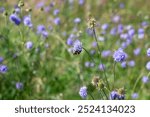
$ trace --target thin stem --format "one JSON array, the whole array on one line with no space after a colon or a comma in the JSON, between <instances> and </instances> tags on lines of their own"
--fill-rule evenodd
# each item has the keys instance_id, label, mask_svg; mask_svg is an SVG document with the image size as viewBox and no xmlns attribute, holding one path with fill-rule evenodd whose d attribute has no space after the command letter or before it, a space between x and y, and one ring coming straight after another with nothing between
<instances>
[{"instance_id":1,"label":"thin stem","mask_svg":"<svg viewBox=\"0 0 150 117\"><path fill-rule=\"evenodd\" d=\"M102 63L101 55L100 46L99 46L97 37L95 29L93 28L94 37L96 41L98 50L99 54L98 52L100 59L100 63ZM107 78L105 68L104 70L104 74L107 86L110 91L110 88L109 83ZM104 69L103 63L102 66Z\"/></svg>"},{"instance_id":2,"label":"thin stem","mask_svg":"<svg viewBox=\"0 0 150 117\"><path fill-rule=\"evenodd\" d=\"M88 55L95 64L95 62L93 58L85 48L83 46L83 48Z\"/></svg>"},{"instance_id":3,"label":"thin stem","mask_svg":"<svg viewBox=\"0 0 150 117\"><path fill-rule=\"evenodd\" d=\"M109 99L104 89L102 89L103 92L106 97L107 101Z\"/></svg>"},{"instance_id":4,"label":"thin stem","mask_svg":"<svg viewBox=\"0 0 150 117\"><path fill-rule=\"evenodd\" d=\"M99 89L98 91L100 95L100 98L104 100L104 98L101 92L100 91Z\"/></svg>"},{"instance_id":5,"label":"thin stem","mask_svg":"<svg viewBox=\"0 0 150 117\"><path fill-rule=\"evenodd\" d=\"M116 77L115 70L116 62L114 62L113 70L114 74L113 85L113 89L114 87Z\"/></svg>"}]
</instances>

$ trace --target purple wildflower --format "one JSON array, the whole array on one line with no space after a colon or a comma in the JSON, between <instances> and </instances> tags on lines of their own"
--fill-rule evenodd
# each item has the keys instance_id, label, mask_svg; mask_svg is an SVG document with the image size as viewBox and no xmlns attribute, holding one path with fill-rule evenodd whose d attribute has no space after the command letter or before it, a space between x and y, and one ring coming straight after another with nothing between
<instances>
[{"instance_id":1,"label":"purple wildflower","mask_svg":"<svg viewBox=\"0 0 150 117\"><path fill-rule=\"evenodd\" d=\"M17 82L16 85L16 89L20 90L23 89L23 83L19 82Z\"/></svg>"},{"instance_id":2,"label":"purple wildflower","mask_svg":"<svg viewBox=\"0 0 150 117\"><path fill-rule=\"evenodd\" d=\"M6 73L8 69L6 65L0 65L0 73Z\"/></svg>"},{"instance_id":3,"label":"purple wildflower","mask_svg":"<svg viewBox=\"0 0 150 117\"><path fill-rule=\"evenodd\" d=\"M73 54L80 54L82 51L82 44L79 40L75 40L77 41L74 41L72 50Z\"/></svg>"},{"instance_id":4,"label":"purple wildflower","mask_svg":"<svg viewBox=\"0 0 150 117\"><path fill-rule=\"evenodd\" d=\"M85 86L81 87L79 91L79 95L84 99L87 97L87 88L88 87Z\"/></svg>"},{"instance_id":5,"label":"purple wildflower","mask_svg":"<svg viewBox=\"0 0 150 117\"><path fill-rule=\"evenodd\" d=\"M128 62L128 66L133 67L135 66L135 62L136 61L132 60Z\"/></svg>"},{"instance_id":6,"label":"purple wildflower","mask_svg":"<svg viewBox=\"0 0 150 117\"><path fill-rule=\"evenodd\" d=\"M28 43L27 41L25 45L27 49L31 49L33 47L33 43L30 41L28 41Z\"/></svg>"},{"instance_id":7,"label":"purple wildflower","mask_svg":"<svg viewBox=\"0 0 150 117\"><path fill-rule=\"evenodd\" d=\"M141 50L141 48L137 48L135 49L134 49L133 53L135 54L133 55L137 55L136 56L140 54Z\"/></svg>"},{"instance_id":8,"label":"purple wildflower","mask_svg":"<svg viewBox=\"0 0 150 117\"><path fill-rule=\"evenodd\" d=\"M15 14L11 14L9 18L10 21L17 25L19 25L21 23L21 19Z\"/></svg>"},{"instance_id":9,"label":"purple wildflower","mask_svg":"<svg viewBox=\"0 0 150 117\"><path fill-rule=\"evenodd\" d=\"M122 69L123 68L126 68L127 64L126 61L123 61L121 64Z\"/></svg>"},{"instance_id":10,"label":"purple wildflower","mask_svg":"<svg viewBox=\"0 0 150 117\"><path fill-rule=\"evenodd\" d=\"M112 91L110 94L110 100L114 100L118 98L118 92L116 91Z\"/></svg>"},{"instance_id":11,"label":"purple wildflower","mask_svg":"<svg viewBox=\"0 0 150 117\"><path fill-rule=\"evenodd\" d=\"M127 55L126 54L122 49L119 49L115 51L113 55L114 61L119 62L123 62L126 58Z\"/></svg>"},{"instance_id":12,"label":"purple wildflower","mask_svg":"<svg viewBox=\"0 0 150 117\"><path fill-rule=\"evenodd\" d=\"M58 17L56 18L55 18L53 22L55 23L53 24L60 25L61 22L59 17Z\"/></svg>"},{"instance_id":13,"label":"purple wildflower","mask_svg":"<svg viewBox=\"0 0 150 117\"><path fill-rule=\"evenodd\" d=\"M142 79L142 81L144 84L149 82L149 78L147 76L143 76Z\"/></svg>"},{"instance_id":14,"label":"purple wildflower","mask_svg":"<svg viewBox=\"0 0 150 117\"><path fill-rule=\"evenodd\" d=\"M138 93L134 93L131 95L132 99L137 99L139 97Z\"/></svg>"},{"instance_id":15,"label":"purple wildflower","mask_svg":"<svg viewBox=\"0 0 150 117\"><path fill-rule=\"evenodd\" d=\"M2 58L4 57L0 57L0 63L2 63L4 59Z\"/></svg>"},{"instance_id":16,"label":"purple wildflower","mask_svg":"<svg viewBox=\"0 0 150 117\"><path fill-rule=\"evenodd\" d=\"M31 17L29 16L25 16L23 21L24 25L29 27L30 29L33 25L31 21Z\"/></svg>"},{"instance_id":17,"label":"purple wildflower","mask_svg":"<svg viewBox=\"0 0 150 117\"><path fill-rule=\"evenodd\" d=\"M150 57L150 48L148 48L147 51L147 56Z\"/></svg>"},{"instance_id":18,"label":"purple wildflower","mask_svg":"<svg viewBox=\"0 0 150 117\"><path fill-rule=\"evenodd\" d=\"M99 64L98 68L100 71L104 71L105 67L105 65L103 64Z\"/></svg>"},{"instance_id":19,"label":"purple wildflower","mask_svg":"<svg viewBox=\"0 0 150 117\"><path fill-rule=\"evenodd\" d=\"M103 30L107 30L109 26L110 25L106 23L102 25L101 28Z\"/></svg>"},{"instance_id":20,"label":"purple wildflower","mask_svg":"<svg viewBox=\"0 0 150 117\"><path fill-rule=\"evenodd\" d=\"M53 13L55 16L59 14L60 10L59 9L55 9L53 12Z\"/></svg>"},{"instance_id":21,"label":"purple wildflower","mask_svg":"<svg viewBox=\"0 0 150 117\"><path fill-rule=\"evenodd\" d=\"M148 62L147 62L146 66L147 70L150 70L150 61Z\"/></svg>"},{"instance_id":22,"label":"purple wildflower","mask_svg":"<svg viewBox=\"0 0 150 117\"><path fill-rule=\"evenodd\" d=\"M74 20L74 24L75 23L77 24L81 22L81 19L79 18L75 18Z\"/></svg>"}]
</instances>

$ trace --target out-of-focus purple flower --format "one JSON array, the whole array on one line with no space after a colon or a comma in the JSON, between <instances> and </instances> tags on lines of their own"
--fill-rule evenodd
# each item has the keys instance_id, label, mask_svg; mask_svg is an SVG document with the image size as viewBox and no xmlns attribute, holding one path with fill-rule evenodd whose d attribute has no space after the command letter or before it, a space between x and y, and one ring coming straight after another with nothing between
<instances>
[{"instance_id":1,"label":"out-of-focus purple flower","mask_svg":"<svg viewBox=\"0 0 150 117\"><path fill-rule=\"evenodd\" d=\"M122 48L124 49L128 46L126 42L122 42L121 47Z\"/></svg>"},{"instance_id":2,"label":"out-of-focus purple flower","mask_svg":"<svg viewBox=\"0 0 150 117\"><path fill-rule=\"evenodd\" d=\"M94 67L96 65L92 62L90 62L90 67Z\"/></svg>"},{"instance_id":3,"label":"out-of-focus purple flower","mask_svg":"<svg viewBox=\"0 0 150 117\"><path fill-rule=\"evenodd\" d=\"M23 89L23 83L21 82L16 82L16 89L20 90Z\"/></svg>"},{"instance_id":4,"label":"out-of-focus purple flower","mask_svg":"<svg viewBox=\"0 0 150 117\"><path fill-rule=\"evenodd\" d=\"M124 29L124 26L121 24L119 24L117 28L117 30L118 34L122 33Z\"/></svg>"},{"instance_id":5,"label":"out-of-focus purple flower","mask_svg":"<svg viewBox=\"0 0 150 117\"><path fill-rule=\"evenodd\" d=\"M0 65L0 73L5 73L9 70L8 69L6 65Z\"/></svg>"},{"instance_id":6,"label":"out-of-focus purple flower","mask_svg":"<svg viewBox=\"0 0 150 117\"><path fill-rule=\"evenodd\" d=\"M54 24L59 25L60 25L61 21L59 17L58 17L54 19Z\"/></svg>"},{"instance_id":7,"label":"out-of-focus purple flower","mask_svg":"<svg viewBox=\"0 0 150 117\"><path fill-rule=\"evenodd\" d=\"M93 55L97 52L95 50L91 50L90 53L92 55Z\"/></svg>"},{"instance_id":8,"label":"out-of-focus purple flower","mask_svg":"<svg viewBox=\"0 0 150 117\"><path fill-rule=\"evenodd\" d=\"M85 86L81 87L79 91L79 95L84 99L87 97L87 88L88 87Z\"/></svg>"},{"instance_id":9,"label":"out-of-focus purple flower","mask_svg":"<svg viewBox=\"0 0 150 117\"><path fill-rule=\"evenodd\" d=\"M128 62L128 66L133 67L135 66L135 62L136 61L132 60Z\"/></svg>"},{"instance_id":10,"label":"out-of-focus purple flower","mask_svg":"<svg viewBox=\"0 0 150 117\"><path fill-rule=\"evenodd\" d=\"M147 62L146 66L147 70L150 70L150 61L148 62Z\"/></svg>"},{"instance_id":11,"label":"out-of-focus purple flower","mask_svg":"<svg viewBox=\"0 0 150 117\"><path fill-rule=\"evenodd\" d=\"M2 59L4 58L0 56L0 63L2 63L4 59Z\"/></svg>"},{"instance_id":12,"label":"out-of-focus purple flower","mask_svg":"<svg viewBox=\"0 0 150 117\"><path fill-rule=\"evenodd\" d=\"M33 47L33 43L30 41L28 41L28 43L27 41L25 45L27 49L31 49Z\"/></svg>"},{"instance_id":13,"label":"out-of-focus purple flower","mask_svg":"<svg viewBox=\"0 0 150 117\"><path fill-rule=\"evenodd\" d=\"M110 34L112 35L116 35L117 33L117 28L115 27L111 29Z\"/></svg>"},{"instance_id":14,"label":"out-of-focus purple flower","mask_svg":"<svg viewBox=\"0 0 150 117\"><path fill-rule=\"evenodd\" d=\"M118 62L122 62L126 59L127 55L123 50L124 49L119 48L119 49L115 51L113 55L114 61Z\"/></svg>"},{"instance_id":15,"label":"out-of-focus purple flower","mask_svg":"<svg viewBox=\"0 0 150 117\"><path fill-rule=\"evenodd\" d=\"M109 96L110 100L114 100L118 98L118 92L116 91L112 91L110 94L110 98Z\"/></svg>"},{"instance_id":16,"label":"out-of-focus purple flower","mask_svg":"<svg viewBox=\"0 0 150 117\"><path fill-rule=\"evenodd\" d=\"M29 27L30 29L33 25L31 19L31 17L29 16L25 16L23 21L24 25Z\"/></svg>"},{"instance_id":17,"label":"out-of-focus purple flower","mask_svg":"<svg viewBox=\"0 0 150 117\"><path fill-rule=\"evenodd\" d=\"M49 33L47 31L43 31L42 34L42 35L44 38L48 38Z\"/></svg>"},{"instance_id":18,"label":"out-of-focus purple flower","mask_svg":"<svg viewBox=\"0 0 150 117\"><path fill-rule=\"evenodd\" d=\"M119 6L122 10L125 6L125 4L124 3L120 3Z\"/></svg>"},{"instance_id":19,"label":"out-of-focus purple flower","mask_svg":"<svg viewBox=\"0 0 150 117\"><path fill-rule=\"evenodd\" d=\"M150 48L148 48L147 51L147 56L150 57Z\"/></svg>"},{"instance_id":20,"label":"out-of-focus purple flower","mask_svg":"<svg viewBox=\"0 0 150 117\"><path fill-rule=\"evenodd\" d=\"M59 14L60 10L59 9L55 9L53 12L53 13L55 16Z\"/></svg>"},{"instance_id":21,"label":"out-of-focus purple flower","mask_svg":"<svg viewBox=\"0 0 150 117\"><path fill-rule=\"evenodd\" d=\"M132 99L137 99L139 97L138 93L134 93L131 95Z\"/></svg>"},{"instance_id":22,"label":"out-of-focus purple flower","mask_svg":"<svg viewBox=\"0 0 150 117\"><path fill-rule=\"evenodd\" d=\"M140 54L141 50L141 48L137 48L135 49L134 49L133 53L135 54L133 55L137 55L136 56Z\"/></svg>"},{"instance_id":23,"label":"out-of-focus purple flower","mask_svg":"<svg viewBox=\"0 0 150 117\"><path fill-rule=\"evenodd\" d=\"M138 37L139 39L143 39L144 37L144 29L143 28L139 28L138 31Z\"/></svg>"},{"instance_id":24,"label":"out-of-focus purple flower","mask_svg":"<svg viewBox=\"0 0 150 117\"><path fill-rule=\"evenodd\" d=\"M125 99L125 95L118 95L118 100L124 100Z\"/></svg>"},{"instance_id":25,"label":"out-of-focus purple flower","mask_svg":"<svg viewBox=\"0 0 150 117\"><path fill-rule=\"evenodd\" d=\"M142 79L142 81L144 84L149 82L149 78L147 76L143 76Z\"/></svg>"},{"instance_id":26,"label":"out-of-focus purple flower","mask_svg":"<svg viewBox=\"0 0 150 117\"><path fill-rule=\"evenodd\" d=\"M78 0L79 5L83 5L85 2L85 0Z\"/></svg>"},{"instance_id":27,"label":"out-of-focus purple flower","mask_svg":"<svg viewBox=\"0 0 150 117\"><path fill-rule=\"evenodd\" d=\"M0 7L0 13L2 13L6 10L5 9L4 7Z\"/></svg>"},{"instance_id":28,"label":"out-of-focus purple flower","mask_svg":"<svg viewBox=\"0 0 150 117\"><path fill-rule=\"evenodd\" d=\"M93 30L89 28L87 28L86 31L89 36L93 36Z\"/></svg>"},{"instance_id":29,"label":"out-of-focus purple flower","mask_svg":"<svg viewBox=\"0 0 150 117\"><path fill-rule=\"evenodd\" d=\"M15 9L15 13L18 14L19 14L21 10L19 9L21 8L17 7Z\"/></svg>"},{"instance_id":30,"label":"out-of-focus purple flower","mask_svg":"<svg viewBox=\"0 0 150 117\"><path fill-rule=\"evenodd\" d=\"M117 23L119 22L121 18L120 17L119 15L116 15L112 18L112 22Z\"/></svg>"},{"instance_id":31,"label":"out-of-focus purple flower","mask_svg":"<svg viewBox=\"0 0 150 117\"><path fill-rule=\"evenodd\" d=\"M90 62L88 61L86 61L84 65L85 65L85 67L89 68L90 66Z\"/></svg>"},{"instance_id":32,"label":"out-of-focus purple flower","mask_svg":"<svg viewBox=\"0 0 150 117\"><path fill-rule=\"evenodd\" d=\"M93 48L97 47L97 42L95 40L93 43L92 41L92 46Z\"/></svg>"},{"instance_id":33,"label":"out-of-focus purple flower","mask_svg":"<svg viewBox=\"0 0 150 117\"><path fill-rule=\"evenodd\" d=\"M15 14L11 14L9 18L10 21L17 25L19 25L21 23L21 19Z\"/></svg>"},{"instance_id":34,"label":"out-of-focus purple flower","mask_svg":"<svg viewBox=\"0 0 150 117\"><path fill-rule=\"evenodd\" d=\"M66 45L72 46L73 44L73 39L72 38L68 38L66 43L68 44Z\"/></svg>"},{"instance_id":35,"label":"out-of-focus purple flower","mask_svg":"<svg viewBox=\"0 0 150 117\"><path fill-rule=\"evenodd\" d=\"M98 68L100 71L104 71L105 67L106 68L104 64L99 64Z\"/></svg>"},{"instance_id":36,"label":"out-of-focus purple flower","mask_svg":"<svg viewBox=\"0 0 150 117\"><path fill-rule=\"evenodd\" d=\"M124 29L128 30L133 29L133 26L132 25L128 25L124 27L126 28Z\"/></svg>"},{"instance_id":37,"label":"out-of-focus purple flower","mask_svg":"<svg viewBox=\"0 0 150 117\"><path fill-rule=\"evenodd\" d=\"M107 30L109 26L110 25L106 23L102 25L101 28L103 30Z\"/></svg>"},{"instance_id":38,"label":"out-of-focus purple flower","mask_svg":"<svg viewBox=\"0 0 150 117\"><path fill-rule=\"evenodd\" d=\"M74 20L74 24L75 23L77 24L81 22L81 19L79 18L75 18Z\"/></svg>"},{"instance_id":39,"label":"out-of-focus purple flower","mask_svg":"<svg viewBox=\"0 0 150 117\"><path fill-rule=\"evenodd\" d=\"M80 54L82 51L82 44L79 40L75 40L77 41L74 41L72 50L73 54Z\"/></svg>"},{"instance_id":40,"label":"out-of-focus purple flower","mask_svg":"<svg viewBox=\"0 0 150 117\"><path fill-rule=\"evenodd\" d=\"M112 52L109 50L103 50L101 54L103 56L101 57L106 57L111 56Z\"/></svg>"},{"instance_id":41,"label":"out-of-focus purple flower","mask_svg":"<svg viewBox=\"0 0 150 117\"><path fill-rule=\"evenodd\" d=\"M56 2L52 1L49 6L52 7L54 7L55 3Z\"/></svg>"},{"instance_id":42,"label":"out-of-focus purple flower","mask_svg":"<svg viewBox=\"0 0 150 117\"><path fill-rule=\"evenodd\" d=\"M42 32L46 30L45 26L43 25L38 25L37 28L37 34L42 34Z\"/></svg>"},{"instance_id":43,"label":"out-of-focus purple flower","mask_svg":"<svg viewBox=\"0 0 150 117\"><path fill-rule=\"evenodd\" d=\"M36 4L36 8L39 8L44 7L45 3L43 2L39 2Z\"/></svg>"},{"instance_id":44,"label":"out-of-focus purple flower","mask_svg":"<svg viewBox=\"0 0 150 117\"><path fill-rule=\"evenodd\" d=\"M46 6L45 8L44 6L44 11L47 13L52 9L48 6Z\"/></svg>"},{"instance_id":45,"label":"out-of-focus purple flower","mask_svg":"<svg viewBox=\"0 0 150 117\"><path fill-rule=\"evenodd\" d=\"M144 21L141 23L141 26L146 27L149 25L148 22Z\"/></svg>"},{"instance_id":46,"label":"out-of-focus purple flower","mask_svg":"<svg viewBox=\"0 0 150 117\"><path fill-rule=\"evenodd\" d=\"M120 38L126 40L128 38L128 34L126 33L122 33L121 35L120 33Z\"/></svg>"},{"instance_id":47,"label":"out-of-focus purple flower","mask_svg":"<svg viewBox=\"0 0 150 117\"><path fill-rule=\"evenodd\" d=\"M123 61L121 64L122 69L123 68L126 68L127 64L126 61Z\"/></svg>"},{"instance_id":48,"label":"out-of-focus purple flower","mask_svg":"<svg viewBox=\"0 0 150 117\"><path fill-rule=\"evenodd\" d=\"M128 35L132 37L133 35L134 37L135 31L133 28L128 30Z\"/></svg>"}]
</instances>

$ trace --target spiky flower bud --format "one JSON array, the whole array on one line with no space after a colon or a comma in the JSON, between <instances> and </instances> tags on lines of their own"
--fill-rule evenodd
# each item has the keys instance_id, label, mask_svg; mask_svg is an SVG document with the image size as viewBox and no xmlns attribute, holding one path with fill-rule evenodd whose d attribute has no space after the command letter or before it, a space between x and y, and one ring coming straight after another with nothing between
<instances>
[{"instance_id":1,"label":"spiky flower bud","mask_svg":"<svg viewBox=\"0 0 150 117\"><path fill-rule=\"evenodd\" d=\"M23 7L24 6L24 2L21 0L20 0L18 4L18 7Z\"/></svg>"},{"instance_id":2,"label":"spiky flower bud","mask_svg":"<svg viewBox=\"0 0 150 117\"><path fill-rule=\"evenodd\" d=\"M95 18L91 15L89 15L88 26L88 28L94 28L96 26L96 22Z\"/></svg>"},{"instance_id":3,"label":"spiky flower bud","mask_svg":"<svg viewBox=\"0 0 150 117\"><path fill-rule=\"evenodd\" d=\"M27 7L26 12L31 12L32 10L32 8L28 8Z\"/></svg>"},{"instance_id":4,"label":"spiky flower bud","mask_svg":"<svg viewBox=\"0 0 150 117\"><path fill-rule=\"evenodd\" d=\"M92 84L97 87L98 85L99 80L99 76L94 76L92 80Z\"/></svg>"},{"instance_id":5,"label":"spiky flower bud","mask_svg":"<svg viewBox=\"0 0 150 117\"><path fill-rule=\"evenodd\" d=\"M8 16L8 12L6 11L4 11L3 14L3 16L6 16L4 17Z\"/></svg>"}]
</instances>

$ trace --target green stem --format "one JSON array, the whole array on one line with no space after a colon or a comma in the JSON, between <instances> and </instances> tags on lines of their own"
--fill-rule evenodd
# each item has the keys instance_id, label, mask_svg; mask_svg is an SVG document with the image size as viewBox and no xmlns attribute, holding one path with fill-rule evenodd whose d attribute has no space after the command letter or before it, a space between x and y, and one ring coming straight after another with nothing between
<instances>
[{"instance_id":1,"label":"green stem","mask_svg":"<svg viewBox=\"0 0 150 117\"><path fill-rule=\"evenodd\" d=\"M94 101L94 98L92 94L90 92L89 94Z\"/></svg>"},{"instance_id":2,"label":"green stem","mask_svg":"<svg viewBox=\"0 0 150 117\"><path fill-rule=\"evenodd\" d=\"M115 70L116 63L115 61L113 68L114 75L113 84L113 88L114 90L114 86L116 77Z\"/></svg>"},{"instance_id":3,"label":"green stem","mask_svg":"<svg viewBox=\"0 0 150 117\"><path fill-rule=\"evenodd\" d=\"M101 55L100 46L99 46L97 37L95 29L93 28L94 37L96 41L98 50L99 54L98 52L100 59L100 63L101 63L103 68L104 68L103 64L102 63ZM109 83L107 78L105 69L103 69L105 78L108 89L110 90L110 88Z\"/></svg>"},{"instance_id":4,"label":"green stem","mask_svg":"<svg viewBox=\"0 0 150 117\"><path fill-rule=\"evenodd\" d=\"M109 99L104 89L102 89L103 92L107 100Z\"/></svg>"},{"instance_id":5,"label":"green stem","mask_svg":"<svg viewBox=\"0 0 150 117\"><path fill-rule=\"evenodd\" d=\"M95 64L96 64L93 58L85 48L83 46L83 48L88 55Z\"/></svg>"}]
</instances>

